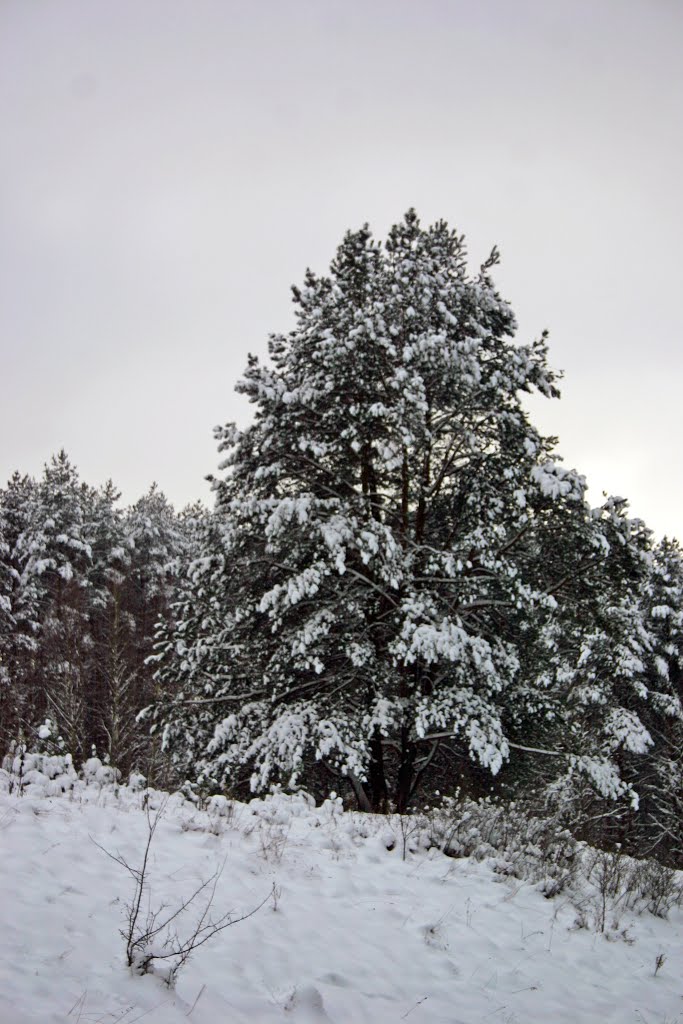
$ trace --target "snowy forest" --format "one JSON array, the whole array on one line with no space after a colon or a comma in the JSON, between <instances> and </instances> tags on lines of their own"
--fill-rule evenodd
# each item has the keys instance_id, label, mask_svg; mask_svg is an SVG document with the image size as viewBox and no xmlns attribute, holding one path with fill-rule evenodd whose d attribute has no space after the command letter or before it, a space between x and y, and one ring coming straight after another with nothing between
<instances>
[{"instance_id":1,"label":"snowy forest","mask_svg":"<svg viewBox=\"0 0 683 1024\"><path fill-rule=\"evenodd\" d=\"M121 508L116 485L89 486L63 451L52 457L39 480L17 472L0 492L0 757L36 751L69 756L77 767L94 753L124 777L136 771L156 786L244 799L276 787L325 799L332 791L357 810L404 814L458 794L519 806L538 816L554 816L578 838L683 868L683 557L676 539L656 539L619 496L590 507L585 478L562 462L553 437L542 436L530 420L525 395L559 398L558 375L550 368L546 335L531 344L517 343L515 315L494 284L497 251L475 272L468 265L464 239L441 221L425 229L411 210L380 244L366 227L345 236L325 276L309 272L293 292L296 320L290 333L270 337L267 362L252 358L236 389L253 403L250 425L216 429L221 462L213 481L214 506L175 510L156 487L129 508Z\"/></svg>"}]
</instances>

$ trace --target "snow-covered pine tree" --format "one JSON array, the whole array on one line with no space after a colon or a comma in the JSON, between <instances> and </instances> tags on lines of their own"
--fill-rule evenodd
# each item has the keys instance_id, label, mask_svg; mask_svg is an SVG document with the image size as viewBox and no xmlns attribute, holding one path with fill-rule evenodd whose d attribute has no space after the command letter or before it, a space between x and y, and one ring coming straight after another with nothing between
<instances>
[{"instance_id":1,"label":"snow-covered pine tree","mask_svg":"<svg viewBox=\"0 0 683 1024\"><path fill-rule=\"evenodd\" d=\"M124 608L125 584L132 572L132 558L126 535L124 515L118 506L120 494L110 479L102 488L88 489L84 512L92 559L87 568L89 623L91 642L88 662L86 734L88 747L94 746L100 756L106 756L112 765L124 772L132 768L135 728L135 708L126 706L126 699L130 694L130 672L125 660L130 644L129 638L135 624Z\"/></svg>"},{"instance_id":2,"label":"snow-covered pine tree","mask_svg":"<svg viewBox=\"0 0 683 1024\"><path fill-rule=\"evenodd\" d=\"M174 621L164 627L157 650L159 687L169 695L153 712L179 770L211 785L307 783L316 762L352 786L361 808L406 810L428 772L440 764L457 783L459 763L468 758L496 774L510 754L505 719L522 728L520 715L510 711L510 699L535 712L539 703L518 687L525 650L557 608L564 579L581 580L610 555L603 513L592 514L584 499L585 481L552 458L553 443L532 426L521 400L526 392L557 396L556 378L547 365L545 336L530 346L514 345L515 317L489 278L497 251L474 276L468 273L463 239L441 222L423 230L412 210L380 246L366 227L345 237L326 277L307 272L303 288L295 288L296 326L290 334L270 338L268 366L252 357L239 388L255 405L254 423L242 432L230 425L217 431L225 475L215 483L217 506L204 551L188 570Z\"/></svg>"},{"instance_id":3,"label":"snow-covered pine tree","mask_svg":"<svg viewBox=\"0 0 683 1024\"><path fill-rule=\"evenodd\" d=\"M155 483L147 493L126 511L123 522L127 567L121 586L113 591L111 628L108 646L108 694L106 727L108 748L117 765L125 771L135 768L151 778L156 774L157 743L151 743L146 729L137 724L137 715L154 697L153 669L146 662L152 651L157 618L168 610L168 605L175 590L180 557L184 554L191 528L184 517L178 515Z\"/></svg>"},{"instance_id":4,"label":"snow-covered pine tree","mask_svg":"<svg viewBox=\"0 0 683 1024\"><path fill-rule=\"evenodd\" d=\"M10 559L11 548L8 535L8 526L2 502L0 502L0 751L8 747L12 731L16 728L19 716L17 706L17 694L12 692L10 666L16 622L12 613L12 596L14 588L14 579Z\"/></svg>"},{"instance_id":5,"label":"snow-covered pine tree","mask_svg":"<svg viewBox=\"0 0 683 1024\"><path fill-rule=\"evenodd\" d=\"M0 675L2 679L2 706L0 710L0 755L6 752L12 742L29 733L36 716L43 710L44 698L35 675L35 663L38 645L41 586L34 574L25 570L30 555L28 539L38 516L38 496L35 481L16 472L0 492L0 529L2 533L1 553L4 597L4 612L0 656Z\"/></svg>"},{"instance_id":6,"label":"snow-covered pine tree","mask_svg":"<svg viewBox=\"0 0 683 1024\"><path fill-rule=\"evenodd\" d=\"M148 659L150 666L155 666L156 700L143 709L140 716L142 721L151 723L151 731L156 742L161 737L165 766L166 783L183 782L195 777L199 760L213 736L216 719L216 708L211 701L207 707L193 702L190 720L177 721L160 731L159 724L170 701L183 700L183 693L178 691L174 662L177 657L182 663L183 682L189 694L205 694L209 680L208 666L218 658L230 658L228 608L236 606L239 580L248 579L247 564L239 552L232 552L230 559L225 558L223 520L206 509L188 510L184 523L186 545L179 561L176 598L166 614L160 616L156 624L155 654ZM203 637L207 644L204 654L197 647ZM171 733L175 736L174 742L167 742Z\"/></svg>"},{"instance_id":7,"label":"snow-covered pine tree","mask_svg":"<svg viewBox=\"0 0 683 1024\"><path fill-rule=\"evenodd\" d=\"M640 713L652 742L647 758L630 757L624 767L624 774L640 795L640 810L629 823L629 844L641 855L654 855L680 868L683 862L683 554L677 541L664 538L654 549L650 571L641 592L641 633L645 639L643 645L643 669L639 681L641 688L647 695L647 705Z\"/></svg>"},{"instance_id":8,"label":"snow-covered pine tree","mask_svg":"<svg viewBox=\"0 0 683 1024\"><path fill-rule=\"evenodd\" d=\"M681 785L683 778L683 710L681 706L683 653L683 569L677 544L665 540L652 548L651 535L640 521L627 518L625 501L613 498L592 514L606 552L583 576L562 574L562 586L548 587L558 600L557 608L541 617L523 649L522 666L517 681L510 690L506 726L514 753L505 777L510 789L527 800L545 796L576 832L596 845L620 847L638 856L653 855L680 865L683 852ZM556 544L572 545L556 524ZM538 747L552 751L550 758L535 756ZM552 547L545 545L550 564Z\"/></svg>"},{"instance_id":9,"label":"snow-covered pine tree","mask_svg":"<svg viewBox=\"0 0 683 1024\"><path fill-rule=\"evenodd\" d=\"M87 691L93 646L89 617L92 558L92 538L88 514L92 501L91 489L80 480L78 472L62 449L46 465L38 487L37 518L25 540L29 555L25 568L26 575L34 577L40 587L39 644L35 669L39 684L44 690L49 715L54 719L70 753L77 759L87 754L86 737L86 722L88 711Z\"/></svg>"},{"instance_id":10,"label":"snow-covered pine tree","mask_svg":"<svg viewBox=\"0 0 683 1024\"><path fill-rule=\"evenodd\" d=\"M641 717L650 696L643 684L651 641L643 622L641 593L649 574L651 535L642 522L628 517L626 501L609 498L601 508L590 510L583 502L543 516L537 506L528 544L518 550L518 568L555 602L539 609L531 620L523 615L519 623L520 672L509 691L504 724L514 752L505 782L514 789L539 796L552 785L554 799L564 804L575 824L580 818L584 795L597 791L604 796L636 801L620 771L625 751L641 757L649 750L650 738ZM540 749L548 753L538 758Z\"/></svg>"}]
</instances>

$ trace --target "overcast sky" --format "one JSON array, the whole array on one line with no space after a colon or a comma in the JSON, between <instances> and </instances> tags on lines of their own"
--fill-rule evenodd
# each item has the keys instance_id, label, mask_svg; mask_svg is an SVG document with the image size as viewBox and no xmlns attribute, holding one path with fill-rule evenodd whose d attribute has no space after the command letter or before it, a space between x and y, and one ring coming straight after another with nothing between
<instances>
[{"instance_id":1,"label":"overcast sky","mask_svg":"<svg viewBox=\"0 0 683 1024\"><path fill-rule=\"evenodd\" d=\"M672 0L190 0L0 0L0 479L16 468L37 475L52 452L63 446L89 483L112 477L131 502L155 479L177 506L209 494L202 478L217 467L212 425L249 414L232 390L250 352L265 353L268 332L290 329L290 284L300 282L306 265L324 272L345 230L369 220L379 238L412 204L426 223L442 217L467 235L474 265L497 243L504 258L495 278L518 315L524 342L550 328L550 362L566 371L561 402L534 401L532 414L542 431L558 435L564 460L588 476L595 503L604 490L624 495L656 532L683 536L683 365L681 284L683 280L683 2Z\"/></svg>"}]
</instances>

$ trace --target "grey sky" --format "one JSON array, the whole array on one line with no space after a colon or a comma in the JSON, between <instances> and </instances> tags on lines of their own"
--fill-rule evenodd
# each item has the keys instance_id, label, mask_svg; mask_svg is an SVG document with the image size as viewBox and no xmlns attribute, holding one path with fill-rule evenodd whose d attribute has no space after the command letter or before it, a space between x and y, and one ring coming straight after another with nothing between
<instances>
[{"instance_id":1,"label":"grey sky","mask_svg":"<svg viewBox=\"0 0 683 1024\"><path fill-rule=\"evenodd\" d=\"M291 326L289 284L299 282L307 264L323 272L345 230L369 219L378 237L413 204L424 222L443 217L466 234L475 263L497 242L504 258L496 279L517 312L524 341L550 327L550 362L566 371L561 402L533 402L540 429L559 435L564 459L589 477L595 502L603 489L625 495L656 532L683 535L681 283L683 148L683 4L676 0L470 0L277 0L51 0L0 0L0 375L0 480L15 468L34 473L62 445L90 483L113 477L127 501L136 499L155 478L176 505L208 495L203 476L217 467L211 426L248 413L231 391L250 351L265 352L267 332Z\"/></svg>"}]
</instances>

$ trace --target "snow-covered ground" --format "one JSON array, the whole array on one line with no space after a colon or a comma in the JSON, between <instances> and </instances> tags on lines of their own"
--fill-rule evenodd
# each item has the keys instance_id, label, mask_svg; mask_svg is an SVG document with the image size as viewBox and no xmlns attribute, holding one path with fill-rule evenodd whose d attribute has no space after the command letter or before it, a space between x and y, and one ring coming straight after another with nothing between
<instances>
[{"instance_id":1,"label":"snow-covered ground","mask_svg":"<svg viewBox=\"0 0 683 1024\"><path fill-rule=\"evenodd\" d=\"M275 890L275 896L247 920L229 927L200 949L179 974L174 992L155 976L133 976L125 965L120 927L133 882L96 844L136 865L142 858L148 828L140 793L88 787L60 797L0 795L0 1023L5 1024L130 1024L144 1020L145 1024L255 1024L271 1022L378 1024L407 1021L411 1024L547 1024L673 1024L683 1020L683 913L675 907L667 920L624 912L618 925L626 938L576 927L577 910L562 896L547 900L534 885L494 873L490 863L446 857L436 849L403 854L402 834L389 822L342 812L334 800L315 810L303 797L279 797L234 807L231 817L199 811L175 796L168 803L151 847L149 902L171 907L224 864L215 895L215 911L248 912Z\"/></svg>"}]
</instances>

